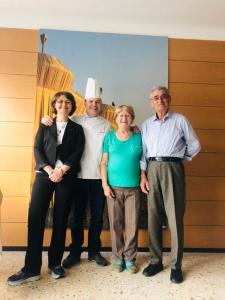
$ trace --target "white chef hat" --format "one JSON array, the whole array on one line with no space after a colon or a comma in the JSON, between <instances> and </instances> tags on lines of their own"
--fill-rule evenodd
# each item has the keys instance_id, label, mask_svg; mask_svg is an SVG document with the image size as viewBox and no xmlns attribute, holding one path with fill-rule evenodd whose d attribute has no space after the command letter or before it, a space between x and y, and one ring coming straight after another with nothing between
<instances>
[{"instance_id":1,"label":"white chef hat","mask_svg":"<svg viewBox=\"0 0 225 300\"><path fill-rule=\"evenodd\" d=\"M99 98L100 100L101 96L101 89L99 85L98 80L92 78L88 78L86 88L85 95L85 99L95 98Z\"/></svg>"}]
</instances>

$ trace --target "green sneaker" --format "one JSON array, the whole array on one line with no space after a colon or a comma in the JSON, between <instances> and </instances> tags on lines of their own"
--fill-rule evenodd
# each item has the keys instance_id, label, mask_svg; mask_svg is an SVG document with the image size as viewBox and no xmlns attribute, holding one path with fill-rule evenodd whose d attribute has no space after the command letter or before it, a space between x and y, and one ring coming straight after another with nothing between
<instances>
[{"instance_id":1,"label":"green sneaker","mask_svg":"<svg viewBox=\"0 0 225 300\"><path fill-rule=\"evenodd\" d=\"M114 270L118 272L122 272L124 269L124 260L122 259L116 258L118 259L115 259L112 265Z\"/></svg>"},{"instance_id":2,"label":"green sneaker","mask_svg":"<svg viewBox=\"0 0 225 300\"><path fill-rule=\"evenodd\" d=\"M138 270L136 264L135 265L135 261L134 259L132 260L125 260L125 268L129 273L133 274L137 273Z\"/></svg>"}]
</instances>

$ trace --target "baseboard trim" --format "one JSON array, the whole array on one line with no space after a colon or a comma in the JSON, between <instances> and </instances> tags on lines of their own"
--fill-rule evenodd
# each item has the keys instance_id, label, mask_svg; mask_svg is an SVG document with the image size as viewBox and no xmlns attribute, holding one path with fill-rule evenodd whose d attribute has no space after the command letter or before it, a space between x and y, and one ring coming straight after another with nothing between
<instances>
[{"instance_id":1,"label":"baseboard trim","mask_svg":"<svg viewBox=\"0 0 225 300\"><path fill-rule=\"evenodd\" d=\"M193 252L200 253L225 253L225 248L184 248L184 252L188 252L193 253ZM3 249L3 251L25 251L26 249L26 247L22 246L4 246ZM140 252L149 252L149 248L145 247L141 247L137 249ZM111 247L103 247L102 246L101 251L106 252L112 252ZM163 248L163 252L170 252L170 248ZM43 251L48 251L48 247L43 247ZM88 248L84 247L84 252L87 252ZM66 246L65 251L69 251L69 247L67 247Z\"/></svg>"}]
</instances>

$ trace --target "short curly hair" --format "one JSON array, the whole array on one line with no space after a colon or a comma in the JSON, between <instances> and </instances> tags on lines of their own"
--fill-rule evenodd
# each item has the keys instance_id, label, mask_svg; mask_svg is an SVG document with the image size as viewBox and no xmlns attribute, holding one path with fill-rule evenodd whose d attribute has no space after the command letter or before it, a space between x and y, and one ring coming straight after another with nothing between
<instances>
[{"instance_id":1,"label":"short curly hair","mask_svg":"<svg viewBox=\"0 0 225 300\"><path fill-rule=\"evenodd\" d=\"M55 104L59 97L61 96L65 96L67 100L69 100L71 102L72 106L71 113L70 111L69 116L73 115L73 114L76 110L76 103L75 98L72 93L64 91L59 91L61 92L57 92L53 97L50 103L50 105L51 109L54 114L57 114L57 112L55 108Z\"/></svg>"}]
</instances>

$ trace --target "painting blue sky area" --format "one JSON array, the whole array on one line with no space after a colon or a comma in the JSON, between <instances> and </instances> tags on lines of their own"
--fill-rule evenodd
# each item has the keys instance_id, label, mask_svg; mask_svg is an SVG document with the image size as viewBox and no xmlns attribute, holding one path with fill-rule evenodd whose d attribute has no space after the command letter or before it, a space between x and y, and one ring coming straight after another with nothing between
<instances>
[{"instance_id":1,"label":"painting blue sky area","mask_svg":"<svg viewBox=\"0 0 225 300\"><path fill-rule=\"evenodd\" d=\"M48 37L44 52L54 56L61 60L67 68L71 70L75 77L73 88L84 96L86 82L88 77L92 77L98 79L103 89L102 99L104 103L111 104L113 101L116 105L129 104L134 107L136 114L136 119L135 123L140 126L143 121L153 113L148 104L149 92L152 87L158 85L167 85L168 81L168 41L167 37L160 37L139 35L135 35L104 33L80 32L41 29L40 34L45 33ZM39 47L41 52L41 41Z\"/></svg>"}]
</instances>

